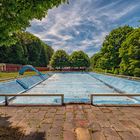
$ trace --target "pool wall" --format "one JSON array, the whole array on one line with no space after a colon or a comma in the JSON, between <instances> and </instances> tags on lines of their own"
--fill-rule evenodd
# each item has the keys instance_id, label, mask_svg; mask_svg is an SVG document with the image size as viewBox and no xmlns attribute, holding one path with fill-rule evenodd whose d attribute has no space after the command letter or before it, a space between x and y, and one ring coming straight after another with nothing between
<instances>
[{"instance_id":1,"label":"pool wall","mask_svg":"<svg viewBox=\"0 0 140 140\"><path fill-rule=\"evenodd\" d=\"M99 74L92 72L89 73L89 74L97 79L98 79L111 86L121 91L121 92L128 93L140 93L140 82L138 81L130 80L122 78L111 76L107 75Z\"/></svg>"},{"instance_id":2,"label":"pool wall","mask_svg":"<svg viewBox=\"0 0 140 140\"><path fill-rule=\"evenodd\" d=\"M26 77L13 80L6 82L1 82L0 85L0 93L3 94L11 94L9 93L14 94L18 94L26 91L30 89L41 82L42 82L50 77L50 75L46 74L44 74L43 76L42 74L43 78L42 77L38 75L30 76Z\"/></svg>"}]
</instances>

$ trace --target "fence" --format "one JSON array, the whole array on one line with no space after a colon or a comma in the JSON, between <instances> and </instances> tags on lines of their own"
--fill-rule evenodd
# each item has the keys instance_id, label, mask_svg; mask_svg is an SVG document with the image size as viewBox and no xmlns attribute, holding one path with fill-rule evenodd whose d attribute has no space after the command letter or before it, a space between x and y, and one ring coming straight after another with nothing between
<instances>
[{"instance_id":1,"label":"fence","mask_svg":"<svg viewBox=\"0 0 140 140\"><path fill-rule=\"evenodd\" d=\"M0 63L0 72L17 72L21 69L23 65L16 64L12 64ZM49 71L49 68L45 67L37 67L35 68L39 71ZM30 71L29 69L28 71Z\"/></svg>"},{"instance_id":2,"label":"fence","mask_svg":"<svg viewBox=\"0 0 140 140\"><path fill-rule=\"evenodd\" d=\"M61 69L62 68L58 68L54 69L51 67L34 67L39 71L67 71L65 72L70 71L85 71L86 69L86 67L78 67L72 68L74 67L65 67ZM18 64L14 64L0 63L0 72L17 72L21 69L23 65ZM29 71L31 70L26 70Z\"/></svg>"},{"instance_id":3,"label":"fence","mask_svg":"<svg viewBox=\"0 0 140 140\"><path fill-rule=\"evenodd\" d=\"M6 64L2 63L4 64L0 64L0 71L3 72L14 72L19 71L19 70L22 66L23 65L11 64Z\"/></svg>"}]
</instances>

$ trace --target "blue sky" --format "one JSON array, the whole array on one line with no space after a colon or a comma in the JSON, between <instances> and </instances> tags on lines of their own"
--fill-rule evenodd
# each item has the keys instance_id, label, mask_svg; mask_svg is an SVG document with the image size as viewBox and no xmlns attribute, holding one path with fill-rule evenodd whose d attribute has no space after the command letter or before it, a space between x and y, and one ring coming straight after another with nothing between
<instances>
[{"instance_id":1,"label":"blue sky","mask_svg":"<svg viewBox=\"0 0 140 140\"><path fill-rule=\"evenodd\" d=\"M31 26L26 30L32 33L38 37L43 41L52 46L55 50L59 49L63 49L70 54L73 51L78 50L82 50L84 51L90 56L99 51L102 45L104 39L107 34L113 29L119 26L128 25L135 27L137 27L140 23L138 22L140 19L140 0L70 0L68 4L63 4L60 6L56 8L49 10L48 15L40 21L41 20L35 20L31 21Z\"/></svg>"}]
</instances>

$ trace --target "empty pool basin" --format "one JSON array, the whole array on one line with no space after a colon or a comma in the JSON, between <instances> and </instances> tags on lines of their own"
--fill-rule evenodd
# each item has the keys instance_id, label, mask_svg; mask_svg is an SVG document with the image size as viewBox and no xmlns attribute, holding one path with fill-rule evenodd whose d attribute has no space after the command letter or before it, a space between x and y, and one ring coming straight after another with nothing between
<instances>
[{"instance_id":1,"label":"empty pool basin","mask_svg":"<svg viewBox=\"0 0 140 140\"><path fill-rule=\"evenodd\" d=\"M90 101L90 95L94 93L103 94L107 93L114 94L120 94L119 92L124 93L122 94L129 93L140 93L140 82L116 77L98 74L90 72L91 73L81 72L61 72L53 73L52 71L52 73L44 75L46 79L46 80L42 81L42 79L38 76L26 77L28 78L22 78L21 81L25 83L29 86L28 90L23 89L22 86L18 85L15 81L15 80L10 82L16 84L12 87L19 87L16 89L9 89L10 85L10 84L7 83L9 82L1 83L0 93L2 93L1 87L2 88L3 88L4 93L13 93L40 94L64 94L64 102L67 103L89 103ZM61 98L59 97L42 97L38 96L40 97L17 97L12 100L11 103L18 104L49 104L56 104L61 102ZM103 104L107 103L116 104L139 104L140 102L140 97L135 97L131 98L127 97L97 97L95 98L94 99L94 103L97 104Z\"/></svg>"}]
</instances>

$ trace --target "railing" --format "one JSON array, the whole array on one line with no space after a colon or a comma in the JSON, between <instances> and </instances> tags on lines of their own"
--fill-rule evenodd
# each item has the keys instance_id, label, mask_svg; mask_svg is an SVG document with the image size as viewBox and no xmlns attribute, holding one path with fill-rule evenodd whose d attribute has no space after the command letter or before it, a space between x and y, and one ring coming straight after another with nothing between
<instances>
[{"instance_id":1,"label":"railing","mask_svg":"<svg viewBox=\"0 0 140 140\"><path fill-rule=\"evenodd\" d=\"M106 95L106 97L113 96L113 97L117 96L118 98L118 96L123 97L121 96L127 97L131 98L129 99L138 100L132 97L136 97L140 96L140 93L138 94L133 93L135 94L121 94L109 93L111 94L107 93L109 94L91 94L90 98L91 104L91 105L98 106L119 106L117 107L122 106L129 106L127 107L132 106L138 106L139 108L140 104L94 104L94 100L93 102L95 96L96 96L100 97L98 96L102 97L101 96L105 97ZM140 100L139 101L140 103Z\"/></svg>"},{"instance_id":2,"label":"railing","mask_svg":"<svg viewBox=\"0 0 140 140\"><path fill-rule=\"evenodd\" d=\"M99 97L103 96L104 98L105 96L107 97L111 97L109 96L116 97L114 96L119 97L120 95L120 97L124 96L122 97L128 97L133 100L137 100L138 99L132 97L136 97L140 96L140 94L123 94L109 93L111 94L107 93L109 94L91 94L90 97L90 101L91 105L98 106L140 106L140 104L134 104L136 103L132 104L95 104L94 101L94 97L99 96L97 97L101 96ZM4 101L3 102L5 106L8 106L9 105L9 101L10 101L16 97L19 96L17 97L28 96L37 96L39 97L44 96L61 97L61 103L60 105L64 105L64 94L33 94L29 93L31 94L0 94L0 97L5 97ZM17 105L42 105L40 106L44 105L43 106L47 105L48 106L47 102L46 104L18 104L17 102ZM53 104L55 105L59 105L60 104ZM8 97L12 97L10 98L8 100ZM140 101L138 98L139 102L140 102ZM51 105L53 105L52 103Z\"/></svg>"},{"instance_id":3,"label":"railing","mask_svg":"<svg viewBox=\"0 0 140 140\"><path fill-rule=\"evenodd\" d=\"M8 106L9 105L9 102L10 100L18 96L22 97L21 96L39 96L40 98L41 96L49 96L52 97L53 96L53 97L61 97L61 105L63 105L64 104L64 94L0 94L0 98L1 96L5 97L5 101L4 102L5 103L5 106ZM48 105L48 104L35 104L35 105ZM8 99L8 97L12 97L11 99ZM28 105L32 105L32 104L28 104ZM27 105L27 104L24 104L24 105ZM34 104L33 104L34 105ZM55 105L55 104L54 104ZM58 104L57 105L58 105Z\"/></svg>"}]
</instances>

